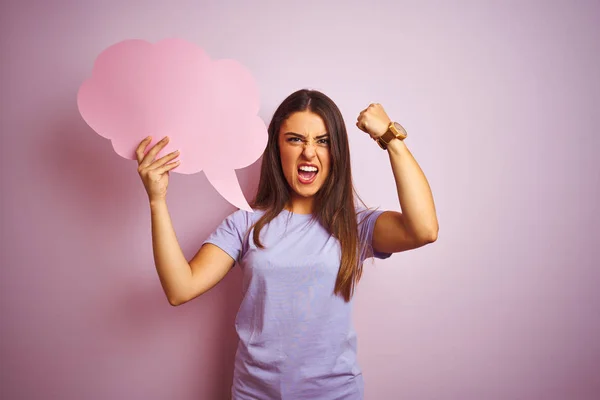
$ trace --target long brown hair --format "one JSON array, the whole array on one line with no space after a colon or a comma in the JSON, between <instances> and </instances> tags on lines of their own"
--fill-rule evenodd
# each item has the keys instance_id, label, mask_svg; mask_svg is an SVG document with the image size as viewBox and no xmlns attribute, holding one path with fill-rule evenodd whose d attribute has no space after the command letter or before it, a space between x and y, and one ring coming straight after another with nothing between
<instances>
[{"instance_id":1,"label":"long brown hair","mask_svg":"<svg viewBox=\"0 0 600 400\"><path fill-rule=\"evenodd\" d=\"M278 136L281 125L293 112L310 111L320 116L323 120L330 136L330 146L331 166L329 175L315 197L313 218L319 221L327 231L340 241L341 248L341 262L335 285L334 294L342 295L347 303L352 296L356 285L362 274L361 251L359 247L357 215L354 201L356 193L353 186L347 130L340 110L328 96L316 90L301 89L288 96L276 110L268 128L268 142L263 157L259 184L257 194L252 204L253 208L265 211L264 215L254 224L253 241L260 248L264 248L259 238L260 230L278 215L290 200L290 188L284 176L281 164Z\"/></svg>"}]
</instances>

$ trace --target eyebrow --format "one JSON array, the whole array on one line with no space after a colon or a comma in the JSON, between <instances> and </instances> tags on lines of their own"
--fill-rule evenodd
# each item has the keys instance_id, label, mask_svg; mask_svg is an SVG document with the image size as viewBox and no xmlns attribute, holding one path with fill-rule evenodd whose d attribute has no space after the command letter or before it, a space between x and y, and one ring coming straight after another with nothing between
<instances>
[{"instance_id":1,"label":"eyebrow","mask_svg":"<svg viewBox=\"0 0 600 400\"><path fill-rule=\"evenodd\" d=\"M292 132L287 132L283 134L287 136L293 136L301 138L306 138L306 136L298 133ZM330 136L329 133L325 133L316 137L316 139L320 139L325 138Z\"/></svg>"}]
</instances>

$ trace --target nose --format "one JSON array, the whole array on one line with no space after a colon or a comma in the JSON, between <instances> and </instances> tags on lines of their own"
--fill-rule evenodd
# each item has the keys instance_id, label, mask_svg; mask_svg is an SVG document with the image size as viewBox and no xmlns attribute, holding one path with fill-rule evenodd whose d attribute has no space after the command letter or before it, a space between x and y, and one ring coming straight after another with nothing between
<instances>
[{"instance_id":1,"label":"nose","mask_svg":"<svg viewBox=\"0 0 600 400\"><path fill-rule=\"evenodd\" d=\"M316 155L316 144L312 141L308 141L304 143L304 145L303 154L305 158L310 159L314 158Z\"/></svg>"}]
</instances>

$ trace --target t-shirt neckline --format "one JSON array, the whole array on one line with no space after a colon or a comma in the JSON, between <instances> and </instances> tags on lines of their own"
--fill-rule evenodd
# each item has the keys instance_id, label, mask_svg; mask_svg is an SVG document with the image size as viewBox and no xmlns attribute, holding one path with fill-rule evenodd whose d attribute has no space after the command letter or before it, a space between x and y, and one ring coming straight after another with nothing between
<instances>
[{"instance_id":1,"label":"t-shirt neckline","mask_svg":"<svg viewBox=\"0 0 600 400\"><path fill-rule=\"evenodd\" d=\"M311 219L313 216L313 214L307 214L295 213L284 208L282 211L286 213L289 216L300 219Z\"/></svg>"}]
</instances>

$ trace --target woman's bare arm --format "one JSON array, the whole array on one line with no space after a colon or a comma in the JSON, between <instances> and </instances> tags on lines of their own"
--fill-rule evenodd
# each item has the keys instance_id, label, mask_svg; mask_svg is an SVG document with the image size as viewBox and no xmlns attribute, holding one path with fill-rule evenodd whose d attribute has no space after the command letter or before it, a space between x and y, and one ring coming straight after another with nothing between
<instances>
[{"instance_id":1,"label":"woman's bare arm","mask_svg":"<svg viewBox=\"0 0 600 400\"><path fill-rule=\"evenodd\" d=\"M169 178L169 171L175 169L179 164L179 160L175 161L180 152L175 151L156 160L157 155L167 144L170 138L166 137L146 151L153 138L148 137L141 141L136 150L136 155L138 162L138 172L148 195L151 213L152 237L154 260L161 284L170 304L176 306L184 303L207 291L218 283L234 265L234 260L222 250L213 245L206 245L201 248L193 259L188 263L178 242L171 220L166 201L166 197Z\"/></svg>"},{"instance_id":2,"label":"woman's bare arm","mask_svg":"<svg viewBox=\"0 0 600 400\"><path fill-rule=\"evenodd\" d=\"M189 263L186 259L178 242L167 207L166 200L151 201L152 236L155 265L161 284L170 304L176 306L183 304L195 298L208 291L224 278L227 273L234 265L235 261L224 251L212 244L204 244Z\"/></svg>"}]
</instances>

